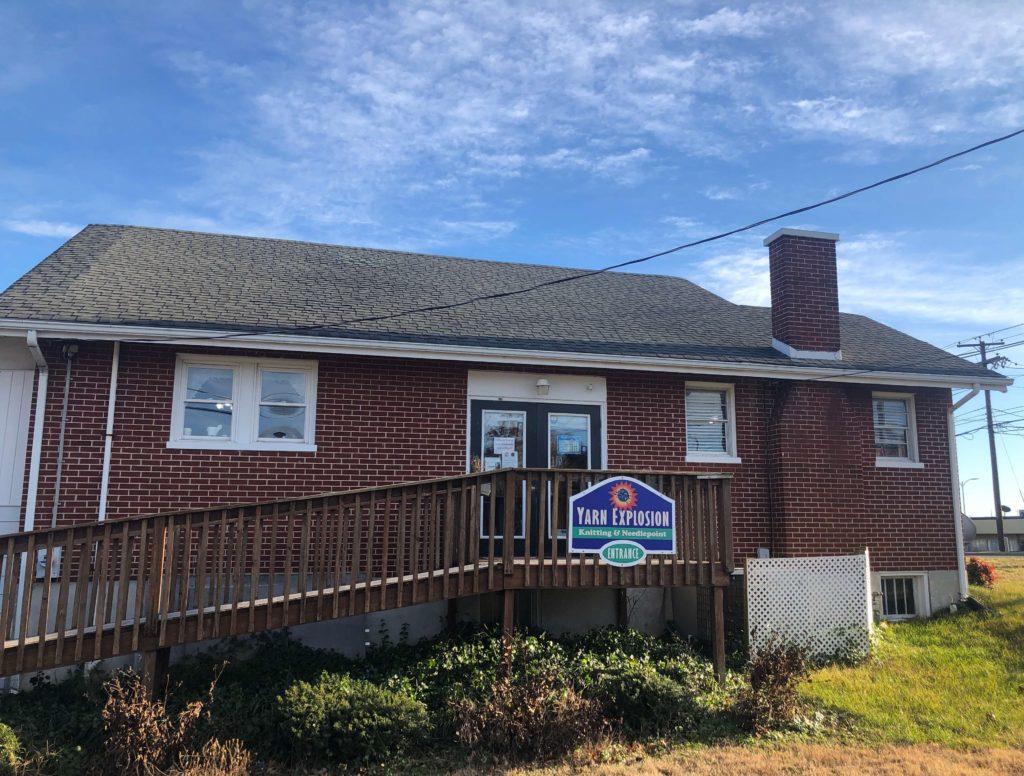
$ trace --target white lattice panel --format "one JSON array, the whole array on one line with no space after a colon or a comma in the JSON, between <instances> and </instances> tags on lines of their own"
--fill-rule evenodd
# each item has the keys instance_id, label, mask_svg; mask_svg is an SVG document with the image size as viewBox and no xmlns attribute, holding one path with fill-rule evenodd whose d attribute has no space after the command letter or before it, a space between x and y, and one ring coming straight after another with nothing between
<instances>
[{"instance_id":1,"label":"white lattice panel","mask_svg":"<svg viewBox=\"0 0 1024 776\"><path fill-rule=\"evenodd\" d=\"M747 593L748 632L752 651L771 639L802 645L812 656L825 657L868 651L872 621L869 560L866 553L850 556L748 559L745 574Z\"/></svg>"}]
</instances>

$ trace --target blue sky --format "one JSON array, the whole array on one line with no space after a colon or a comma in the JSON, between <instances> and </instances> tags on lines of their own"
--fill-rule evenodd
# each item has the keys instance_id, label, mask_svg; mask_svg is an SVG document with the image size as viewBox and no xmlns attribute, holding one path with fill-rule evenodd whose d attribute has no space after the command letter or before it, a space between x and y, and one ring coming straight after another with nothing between
<instances>
[{"instance_id":1,"label":"blue sky","mask_svg":"<svg viewBox=\"0 0 1024 776\"><path fill-rule=\"evenodd\" d=\"M0 287L6 286L86 223L130 223L400 248L458 255L592 267L648 253L819 199L1024 125L1024 3L839 3L559 2L387 3L189 2L5 3L0 8ZM1024 321L1024 228L1021 221L1024 139L1018 139L920 176L805 216L786 225L840 232L840 306L873 317L940 346ZM686 276L739 303L768 303L766 252L760 243L771 227L647 264L647 271ZM969 514L991 513L986 441L978 434L961 438L962 470ZM1001 436L1003 502L1024 508L1024 438ZM1006 409L1024 406L1024 390L1016 386L994 403ZM1005 353L1024 364L1024 346ZM1006 332L1008 340L1024 338L1022 327Z\"/></svg>"}]
</instances>

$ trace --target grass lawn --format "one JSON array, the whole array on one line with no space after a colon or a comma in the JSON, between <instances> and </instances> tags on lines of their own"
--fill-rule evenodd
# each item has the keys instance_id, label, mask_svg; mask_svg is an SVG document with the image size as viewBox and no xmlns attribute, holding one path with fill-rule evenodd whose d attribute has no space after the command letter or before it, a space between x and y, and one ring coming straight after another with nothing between
<instances>
[{"instance_id":1,"label":"grass lawn","mask_svg":"<svg viewBox=\"0 0 1024 776\"><path fill-rule=\"evenodd\" d=\"M994 615L979 613L905 622L880 628L877 648L870 662L855 668L834 667L817 672L804 690L805 697L816 705L835 710L851 723L854 737L868 744L928 743L952 747L1024 747L1024 558L1005 558L995 563L1000 577L992 590L972 589L973 594L993 607Z\"/></svg>"}]
</instances>

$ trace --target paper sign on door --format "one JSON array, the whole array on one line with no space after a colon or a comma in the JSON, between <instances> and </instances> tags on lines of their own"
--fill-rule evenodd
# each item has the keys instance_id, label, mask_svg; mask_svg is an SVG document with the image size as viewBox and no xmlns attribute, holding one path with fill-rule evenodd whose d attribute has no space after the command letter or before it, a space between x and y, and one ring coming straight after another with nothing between
<instances>
[{"instance_id":1,"label":"paper sign on door","mask_svg":"<svg viewBox=\"0 0 1024 776\"><path fill-rule=\"evenodd\" d=\"M514 453L516 449L516 437L494 437L493 442L493 454L498 455L509 453Z\"/></svg>"}]
</instances>

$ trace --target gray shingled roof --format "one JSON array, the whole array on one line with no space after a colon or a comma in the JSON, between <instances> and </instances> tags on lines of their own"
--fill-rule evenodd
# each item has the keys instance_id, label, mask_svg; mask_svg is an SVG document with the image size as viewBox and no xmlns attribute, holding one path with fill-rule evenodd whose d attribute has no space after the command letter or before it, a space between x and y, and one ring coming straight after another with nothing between
<instances>
[{"instance_id":1,"label":"gray shingled roof","mask_svg":"<svg viewBox=\"0 0 1024 776\"><path fill-rule=\"evenodd\" d=\"M770 309L733 304L682 278L628 273L608 273L505 299L481 302L445 311L416 314L374 323L348 324L348 320L463 299L577 274L579 270L280 240L123 226L93 225L84 229L0 295L0 318L256 331L296 331L307 335L538 350L776 364L804 364L821 369L827 362L791 360L771 348ZM843 313L841 321L843 360L836 368L985 376L993 373L865 317Z\"/></svg>"}]
</instances>

